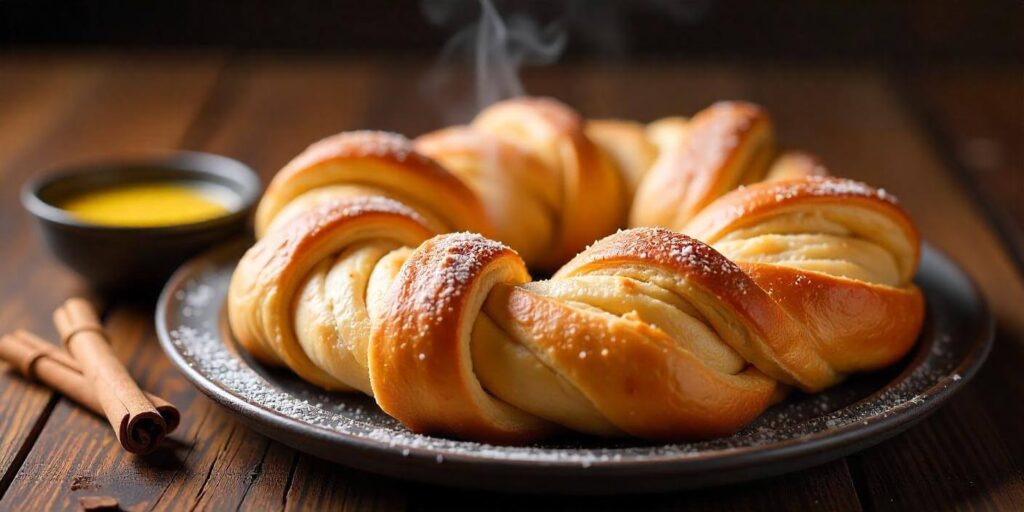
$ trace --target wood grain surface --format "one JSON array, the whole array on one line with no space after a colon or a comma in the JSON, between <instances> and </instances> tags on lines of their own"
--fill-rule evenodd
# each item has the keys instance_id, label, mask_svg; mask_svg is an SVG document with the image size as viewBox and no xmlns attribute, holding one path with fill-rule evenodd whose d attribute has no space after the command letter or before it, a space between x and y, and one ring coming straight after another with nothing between
<instances>
[{"instance_id":1,"label":"wood grain surface","mask_svg":"<svg viewBox=\"0 0 1024 512\"><path fill-rule=\"evenodd\" d=\"M901 198L927 240L957 259L981 285L998 319L996 347L988 364L971 384L945 408L906 433L866 451L806 471L740 485L677 494L591 498L516 496L433 487L370 475L327 463L272 442L238 423L190 386L160 351L152 325L152 305L108 298L104 316L118 354L145 388L169 399L182 409L183 424L165 447L153 456L135 457L120 450L105 422L11 372L0 371L0 510L70 509L84 496L114 496L125 509L279 510L598 509L794 510L1019 509L1024 505L1024 425L1019 403L1024 399L1024 291L1015 236L1024 218L1021 77L1019 71L979 70L976 79L952 71L910 76L869 69L664 63L613 67L580 64L536 70L525 75L529 91L561 98L593 117L622 117L645 120L673 114L688 115L717 99L738 98L762 102L773 115L783 144L817 153L837 173L883 186ZM198 149L236 157L257 169L265 180L309 143L337 131L360 128L388 129L415 135L453 120L423 85L431 66L417 61L340 58L264 57L208 54L60 55L17 53L0 56L0 229L6 248L0 264L0 332L23 326L54 339L49 314L67 295L89 291L45 252L20 206L17 193L24 180L70 162L151 150Z\"/></svg>"}]
</instances>

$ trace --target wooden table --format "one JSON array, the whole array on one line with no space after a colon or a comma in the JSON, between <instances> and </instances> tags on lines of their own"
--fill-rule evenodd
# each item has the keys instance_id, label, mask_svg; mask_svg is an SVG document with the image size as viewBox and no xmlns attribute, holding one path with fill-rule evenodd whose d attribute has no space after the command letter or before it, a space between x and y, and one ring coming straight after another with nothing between
<instances>
[{"instance_id":1,"label":"wooden table","mask_svg":"<svg viewBox=\"0 0 1024 512\"><path fill-rule=\"evenodd\" d=\"M0 509L73 508L80 496L113 495L125 508L289 509L524 508L538 505L613 508L643 504L645 508L748 509L884 509L995 508L1008 510L1024 508L1024 287L1018 229L1024 219L1024 91L1020 69L945 69L913 74L856 68L691 63L618 66L565 65L528 74L529 91L562 98L592 117L617 116L646 120L669 114L689 114L719 98L746 98L762 103L773 113L783 143L819 154L838 173L882 186L901 197L927 239L961 262L984 290L998 318L997 344L984 370L950 405L901 436L861 453L802 472L741 485L680 494L599 499L513 496L445 489L387 479L332 465L273 442L240 425L186 382L160 351L152 328L152 305L111 301L103 314L119 354L144 386L181 406L185 421L168 448L152 457L133 457L120 450L105 422L41 387L27 383L12 372L0 372ZM43 250L18 202L18 189L27 178L54 166L89 158L158 149L188 148L225 154L249 163L267 178L314 139L343 130L374 127L415 135L440 125L435 99L422 96L420 82L430 63L410 61L196 54L62 55L14 53L0 59L0 333L22 327L55 338L49 315L61 300L86 288Z\"/></svg>"}]
</instances>

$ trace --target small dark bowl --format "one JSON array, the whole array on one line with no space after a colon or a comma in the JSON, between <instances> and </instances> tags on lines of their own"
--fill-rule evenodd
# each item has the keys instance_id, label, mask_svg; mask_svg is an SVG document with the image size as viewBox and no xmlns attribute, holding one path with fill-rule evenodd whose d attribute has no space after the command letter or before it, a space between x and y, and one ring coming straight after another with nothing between
<instances>
[{"instance_id":1,"label":"small dark bowl","mask_svg":"<svg viewBox=\"0 0 1024 512\"><path fill-rule=\"evenodd\" d=\"M249 215L260 194L261 186L257 175L245 164L223 156L194 152L174 152L151 158L80 166L49 174L26 184L22 191L22 204L39 222L41 235L55 256L100 291L148 295L157 289L181 263L197 253L242 231L246 227ZM57 206L70 197L91 190L119 184L164 181L179 180L208 183L226 191L230 197L227 214L200 222L151 227L121 227L93 224L79 220Z\"/></svg>"}]
</instances>

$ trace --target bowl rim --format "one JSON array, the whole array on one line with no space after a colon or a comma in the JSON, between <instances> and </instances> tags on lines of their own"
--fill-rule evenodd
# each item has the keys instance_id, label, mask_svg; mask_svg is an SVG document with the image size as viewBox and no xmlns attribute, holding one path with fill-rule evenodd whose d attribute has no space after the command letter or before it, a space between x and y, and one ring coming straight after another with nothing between
<instances>
[{"instance_id":1,"label":"bowl rim","mask_svg":"<svg viewBox=\"0 0 1024 512\"><path fill-rule=\"evenodd\" d=\"M206 152L185 150L171 150L136 154L122 157L91 159L87 161L58 167L29 180L22 187L20 197L23 207L33 216L40 220L59 226L107 233L130 234L167 234L185 231L199 231L234 221L250 212L262 194L262 181L252 168L239 160L225 156ZM227 213L199 221L155 226L123 226L100 224L81 220L63 209L44 200L40 195L46 188L60 182L99 172L119 172L132 173L134 168L143 169L158 169L173 172L191 172L195 174L193 180L202 181L204 176L220 178L236 185L232 190L242 202L229 208Z\"/></svg>"}]
</instances>

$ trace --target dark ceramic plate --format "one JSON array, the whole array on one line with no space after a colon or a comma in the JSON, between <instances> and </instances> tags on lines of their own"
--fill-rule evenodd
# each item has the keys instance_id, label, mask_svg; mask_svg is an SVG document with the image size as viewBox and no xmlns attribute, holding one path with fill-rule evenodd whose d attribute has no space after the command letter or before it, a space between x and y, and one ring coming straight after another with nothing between
<instances>
[{"instance_id":1,"label":"dark ceramic plate","mask_svg":"<svg viewBox=\"0 0 1024 512\"><path fill-rule=\"evenodd\" d=\"M155 317L162 346L171 359L197 387L257 431L304 452L359 469L400 478L456 486L512 491L586 493L638 492L681 489L748 480L813 466L870 446L903 431L937 409L978 371L992 344L992 320L978 291L961 270L937 251L925 246L916 281L926 295L928 315L917 347L905 359L887 370L856 376L831 389L815 395L794 394L733 436L705 442L666 444L570 437L539 445L514 447L489 445L414 434L380 411L369 397L327 393L301 381L287 371L262 367L237 347L226 327L224 301L231 273L248 241L240 241L220 247L182 267L165 287Z\"/></svg>"}]
</instances>

